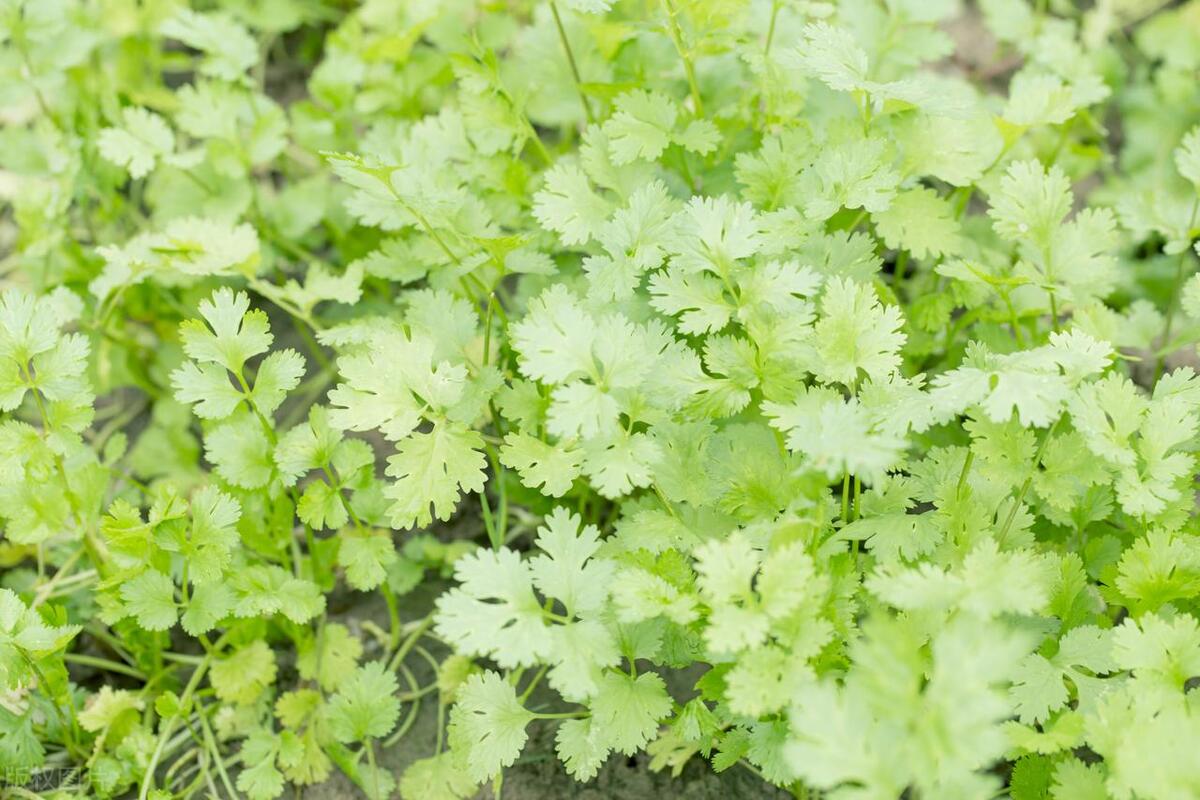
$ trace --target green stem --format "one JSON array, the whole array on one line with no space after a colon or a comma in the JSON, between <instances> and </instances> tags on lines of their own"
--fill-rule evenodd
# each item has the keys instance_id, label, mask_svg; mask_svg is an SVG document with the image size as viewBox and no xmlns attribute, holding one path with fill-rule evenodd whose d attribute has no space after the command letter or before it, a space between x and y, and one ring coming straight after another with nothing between
<instances>
[{"instance_id":1,"label":"green stem","mask_svg":"<svg viewBox=\"0 0 1200 800\"><path fill-rule=\"evenodd\" d=\"M78 724L74 714L73 704L69 707L70 719L63 712L63 708L49 695L50 682L35 660L23 650L17 649L28 664L36 677L40 689L52 702L53 709L62 729L67 750L79 757L84 754L77 742L75 733L78 729Z\"/></svg>"},{"instance_id":2,"label":"green stem","mask_svg":"<svg viewBox=\"0 0 1200 800\"><path fill-rule=\"evenodd\" d=\"M233 373L246 399L248 405L253 413L257 418L267 437L273 447L277 443L277 435L272 424L259 409L253 400L252 391L240 368L237 372Z\"/></svg>"},{"instance_id":3,"label":"green stem","mask_svg":"<svg viewBox=\"0 0 1200 800\"><path fill-rule=\"evenodd\" d=\"M574 711L572 712L542 713L534 713L532 718L543 720L568 719L578 719L590 717L590 712L586 711Z\"/></svg>"},{"instance_id":4,"label":"green stem","mask_svg":"<svg viewBox=\"0 0 1200 800\"><path fill-rule=\"evenodd\" d=\"M311 321L292 315L295 322L294 326L304 341L309 352L322 370L334 371L333 365L329 358L324 352L321 346L312 334L313 325Z\"/></svg>"},{"instance_id":5,"label":"green stem","mask_svg":"<svg viewBox=\"0 0 1200 800\"><path fill-rule=\"evenodd\" d=\"M82 548L77 550L62 564L51 578L37 587L35 596L30 607L36 607L53 595L55 586L60 584L70 575L71 570L86 551Z\"/></svg>"},{"instance_id":6,"label":"green stem","mask_svg":"<svg viewBox=\"0 0 1200 800\"><path fill-rule=\"evenodd\" d=\"M845 524L849 519L850 483L850 472L844 471L842 483L841 496L841 519Z\"/></svg>"},{"instance_id":7,"label":"green stem","mask_svg":"<svg viewBox=\"0 0 1200 800\"><path fill-rule=\"evenodd\" d=\"M424 633L433 625L433 618L432 614L421 620L395 652L388 665L388 671L395 671L408 655Z\"/></svg>"},{"instance_id":8,"label":"green stem","mask_svg":"<svg viewBox=\"0 0 1200 800\"><path fill-rule=\"evenodd\" d=\"M154 775L169 737L180 720L180 714L177 712L161 723L156 745L144 772L138 796L138 800L147 800L154 783ZM193 672L179 699L179 708L186 708L211 664L214 654L224 643L226 637L222 636Z\"/></svg>"},{"instance_id":9,"label":"green stem","mask_svg":"<svg viewBox=\"0 0 1200 800\"><path fill-rule=\"evenodd\" d=\"M1179 302L1179 297L1183 281L1183 269L1190 248L1185 248L1181 253L1176 265L1172 291L1169 299L1163 333L1161 339L1164 343L1170 340L1173 322ZM1200 194L1198 194L1192 205L1187 232L1189 236L1196 223L1197 214L1200 209ZM1156 358L1155 377L1156 382L1161 375L1165 360L1166 352Z\"/></svg>"},{"instance_id":10,"label":"green stem","mask_svg":"<svg viewBox=\"0 0 1200 800\"><path fill-rule=\"evenodd\" d=\"M405 736L412 727L420 711L422 703L421 696L415 688L410 688L409 695L416 695L415 699L411 700L412 704L406 717L402 723L385 743L385 747L392 744ZM416 687L417 683L415 677L407 666L401 664L400 672L411 687ZM436 690L437 686L435 681L431 688Z\"/></svg>"},{"instance_id":11,"label":"green stem","mask_svg":"<svg viewBox=\"0 0 1200 800\"><path fill-rule=\"evenodd\" d=\"M498 506L496 517L492 524L495 529L495 538L499 545L505 544L507 540L508 518L509 514L507 490L505 479L505 472L493 445L488 444L485 448L494 478L494 483L497 488Z\"/></svg>"},{"instance_id":12,"label":"green stem","mask_svg":"<svg viewBox=\"0 0 1200 800\"><path fill-rule=\"evenodd\" d=\"M1054 149L1049 156L1046 166L1049 167L1054 165L1068 141L1077 117L1073 116L1071 119L1061 125L1060 135L1057 141Z\"/></svg>"},{"instance_id":13,"label":"green stem","mask_svg":"<svg viewBox=\"0 0 1200 800\"><path fill-rule=\"evenodd\" d=\"M1017 315L1008 292L1003 292L1002 295L1008 311L1010 326L1013 332L1014 337L1019 347L1025 348L1025 341L1022 329Z\"/></svg>"},{"instance_id":14,"label":"green stem","mask_svg":"<svg viewBox=\"0 0 1200 800\"><path fill-rule=\"evenodd\" d=\"M66 653L62 656L65 662L91 667L113 673L125 675L132 678L144 681L149 678L141 671L122 663L99 657L75 653Z\"/></svg>"},{"instance_id":15,"label":"green stem","mask_svg":"<svg viewBox=\"0 0 1200 800\"><path fill-rule=\"evenodd\" d=\"M545 146L532 123L526 117L526 126L528 130L527 140L533 143L535 150L546 166L552 165L555 161Z\"/></svg>"},{"instance_id":16,"label":"green stem","mask_svg":"<svg viewBox=\"0 0 1200 800\"><path fill-rule=\"evenodd\" d=\"M478 492L482 511L481 517L488 537L489 542L493 550L498 550L503 544L492 513L485 486L482 490Z\"/></svg>"},{"instance_id":17,"label":"green stem","mask_svg":"<svg viewBox=\"0 0 1200 800\"><path fill-rule=\"evenodd\" d=\"M771 49L776 28L777 17L781 6L780 0L775 0L772 4L772 9L764 49L764 59L768 57Z\"/></svg>"},{"instance_id":18,"label":"green stem","mask_svg":"<svg viewBox=\"0 0 1200 800\"><path fill-rule=\"evenodd\" d=\"M589 124L593 123L594 119L590 105L583 90L581 77L574 54L561 19L557 4L554 0L550 0L549 4L559 37L563 47L586 118Z\"/></svg>"},{"instance_id":19,"label":"green stem","mask_svg":"<svg viewBox=\"0 0 1200 800\"><path fill-rule=\"evenodd\" d=\"M549 665L543 665L530 681L528 685L518 698L521 703L524 703L532 693L548 670Z\"/></svg>"},{"instance_id":20,"label":"green stem","mask_svg":"<svg viewBox=\"0 0 1200 800\"><path fill-rule=\"evenodd\" d=\"M1029 489L1040 465L1043 454L1061 419L1060 415L1050 426L1044 435L1032 460L1031 471L1021 486L1015 498L1005 521L997 538L998 542L1002 545L1006 537L1025 496Z\"/></svg>"},{"instance_id":21,"label":"green stem","mask_svg":"<svg viewBox=\"0 0 1200 800\"><path fill-rule=\"evenodd\" d=\"M376 763L373 740L368 737L364 742L367 758L367 762L372 774L373 794L373 800L380 800L379 772Z\"/></svg>"},{"instance_id":22,"label":"green stem","mask_svg":"<svg viewBox=\"0 0 1200 800\"><path fill-rule=\"evenodd\" d=\"M961 497L963 493L972 464L975 456L974 451L969 448L956 486L956 497Z\"/></svg>"},{"instance_id":23,"label":"green stem","mask_svg":"<svg viewBox=\"0 0 1200 800\"><path fill-rule=\"evenodd\" d=\"M230 798L237 798L238 794L234 791L233 784L221 758L217 742L205 715L202 711L198 716L199 723L201 727L206 747L212 755L219 776Z\"/></svg>"},{"instance_id":24,"label":"green stem","mask_svg":"<svg viewBox=\"0 0 1200 800\"><path fill-rule=\"evenodd\" d=\"M389 637L387 651L390 652L399 646L401 633L401 622L396 597L386 578L380 583L380 590L383 595L387 609L389 620Z\"/></svg>"},{"instance_id":25,"label":"green stem","mask_svg":"<svg viewBox=\"0 0 1200 800\"><path fill-rule=\"evenodd\" d=\"M662 0L667 13L668 31L671 39L682 61L695 108L696 116L704 117L704 110L692 60L684 44L682 31L678 23L676 10L672 0Z\"/></svg>"}]
</instances>

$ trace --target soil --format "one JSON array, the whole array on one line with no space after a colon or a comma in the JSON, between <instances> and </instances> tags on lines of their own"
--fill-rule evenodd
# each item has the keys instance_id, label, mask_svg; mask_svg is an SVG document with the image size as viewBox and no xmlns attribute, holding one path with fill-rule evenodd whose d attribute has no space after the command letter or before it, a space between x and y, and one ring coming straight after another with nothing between
<instances>
[{"instance_id":1,"label":"soil","mask_svg":"<svg viewBox=\"0 0 1200 800\"><path fill-rule=\"evenodd\" d=\"M567 774L554 754L554 722L534 722L528 727L529 740L519 760L505 772L501 800L684 800L787 800L791 795L770 785L748 770L737 766L719 775L700 757L692 758L678 776L672 776L669 767L657 772L650 770L650 758L643 753L631 758L614 753L592 781L580 784ZM434 754L437 734L437 702L423 702L410 731L390 748L379 748L379 763L398 777L410 763ZM377 593L367 603L349 604L340 613L334 601L329 619L348 626L366 642L374 643L371 635L361 628L364 621L386 627L387 613ZM327 782L302 790L302 800L347 800L365 797L336 767ZM400 602L403 619L423 617L446 585L435 581L424 584ZM686 698L699 673L666 671L662 674L673 694ZM423 659L410 657L406 662L422 685L433 679L432 669ZM554 695L549 692L535 692L530 705L552 702ZM472 800L495 800L490 786L484 786ZM369 644L363 659L378 657ZM446 653L430 646L431 653L439 659ZM411 709L407 703L400 712L402 721Z\"/></svg>"},{"instance_id":2,"label":"soil","mask_svg":"<svg viewBox=\"0 0 1200 800\"><path fill-rule=\"evenodd\" d=\"M641 755L630 759L618 754L611 757L595 779L585 784L578 783L568 776L554 755L553 725L535 722L529 729L530 739L522 756L515 765L505 771L501 800L652 800L742 800L783 800L791 796L772 787L745 769L736 768L719 775L714 773L709 765L698 758L688 763L678 777L672 777L669 769L656 773L649 769L649 759ZM397 775L412 762L433 753L436 733L436 704L425 704L410 732L391 748L380 752L380 763ZM364 795L337 769L325 784L305 789L302 796L306 800L346 800ZM475 800L493 800L494 796L489 785L477 794Z\"/></svg>"}]
</instances>

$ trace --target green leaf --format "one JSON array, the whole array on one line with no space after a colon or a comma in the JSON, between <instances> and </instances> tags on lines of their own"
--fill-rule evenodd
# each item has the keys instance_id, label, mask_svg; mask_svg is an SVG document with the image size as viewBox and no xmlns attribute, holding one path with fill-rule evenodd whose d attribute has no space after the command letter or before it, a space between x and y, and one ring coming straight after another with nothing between
<instances>
[{"instance_id":1,"label":"green leaf","mask_svg":"<svg viewBox=\"0 0 1200 800\"><path fill-rule=\"evenodd\" d=\"M325 607L325 599L319 588L312 582L291 576L288 572L277 566L255 566L231 573L229 581L236 598L234 613L239 617L269 616L279 613L298 624L303 624L322 612Z\"/></svg>"},{"instance_id":2,"label":"green leaf","mask_svg":"<svg viewBox=\"0 0 1200 800\"><path fill-rule=\"evenodd\" d=\"M164 24L161 29L162 35L177 39L206 55L200 66L200 73L224 80L237 81L247 69L258 62L258 50L254 39L243 27L226 14L202 14L187 10L182 10Z\"/></svg>"},{"instance_id":3,"label":"green leaf","mask_svg":"<svg viewBox=\"0 0 1200 800\"><path fill-rule=\"evenodd\" d=\"M920 188L900 192L886 210L875 214L877 231L885 243L891 248L908 250L914 258L923 259L929 256L943 256L956 254L961 246L959 239L960 227L949 202L943 199L932 189Z\"/></svg>"},{"instance_id":4,"label":"green leaf","mask_svg":"<svg viewBox=\"0 0 1200 800\"><path fill-rule=\"evenodd\" d=\"M557 233L565 245L578 245L585 244L596 235L608 218L611 208L609 203L594 192L585 173L576 167L561 163L545 174L545 187L534 195L533 213L544 228Z\"/></svg>"},{"instance_id":5,"label":"green leaf","mask_svg":"<svg viewBox=\"0 0 1200 800\"><path fill-rule=\"evenodd\" d=\"M143 108L126 106L121 113L121 126L102 128L97 139L98 150L105 159L118 166L125 168L131 178L138 179L144 177L152 171L159 160L173 152L175 145L175 138L171 129L162 117Z\"/></svg>"},{"instance_id":6,"label":"green leaf","mask_svg":"<svg viewBox=\"0 0 1200 800\"><path fill-rule=\"evenodd\" d=\"M1068 690L1063 683L1064 679L1070 680L1075 687L1081 710L1093 705L1102 685L1095 676L1115 670L1110 636L1092 625L1070 630L1059 642L1058 654L1049 659L1037 653L1029 655L1022 661L1014 678L1011 694L1019 719L1026 724L1046 721L1051 713L1065 705L1069 698ZM1088 672L1079 671L1078 667L1084 667Z\"/></svg>"},{"instance_id":7,"label":"green leaf","mask_svg":"<svg viewBox=\"0 0 1200 800\"><path fill-rule=\"evenodd\" d=\"M627 755L635 753L656 736L660 721L671 711L672 703L661 677L651 672L643 673L634 678L617 671L609 671L601 681L598 692L592 701L593 723L602 733L606 745Z\"/></svg>"},{"instance_id":8,"label":"green leaf","mask_svg":"<svg viewBox=\"0 0 1200 800\"><path fill-rule=\"evenodd\" d=\"M347 531L341 535L338 552L338 563L345 571L347 581L352 587L361 591L368 591L378 586L386 577L387 567L396 561L397 555L389 532L381 531L351 532Z\"/></svg>"},{"instance_id":9,"label":"green leaf","mask_svg":"<svg viewBox=\"0 0 1200 800\"><path fill-rule=\"evenodd\" d=\"M328 708L328 719L332 735L340 742L353 742L381 738L391 732L399 716L400 702L395 696L398 687L394 675L389 672L382 661L372 661L358 667L353 674L342 682L338 691L330 701Z\"/></svg>"},{"instance_id":10,"label":"green leaf","mask_svg":"<svg viewBox=\"0 0 1200 800\"><path fill-rule=\"evenodd\" d=\"M250 705L275 681L277 673L275 653L265 641L257 640L235 650L227 657L213 662L209 672L209 679L219 699L239 705Z\"/></svg>"},{"instance_id":11,"label":"green leaf","mask_svg":"<svg viewBox=\"0 0 1200 800\"><path fill-rule=\"evenodd\" d=\"M293 349L272 352L262 360L255 374L251 398L258 411L269 416L279 407L289 392L298 386L305 373L305 360Z\"/></svg>"},{"instance_id":12,"label":"green leaf","mask_svg":"<svg viewBox=\"0 0 1200 800\"><path fill-rule=\"evenodd\" d=\"M241 291L235 294L226 287L215 291L211 299L200 301L199 310L207 325L196 320L187 320L180 327L185 352L196 362L217 364L236 374L240 373L243 365L250 358L266 351L273 341L266 314L259 310L250 311L249 297Z\"/></svg>"},{"instance_id":13,"label":"green leaf","mask_svg":"<svg viewBox=\"0 0 1200 800\"><path fill-rule=\"evenodd\" d=\"M1187 133L1174 153L1176 167L1181 175L1190 182L1200 192L1200 126L1192 129Z\"/></svg>"},{"instance_id":14,"label":"green leaf","mask_svg":"<svg viewBox=\"0 0 1200 800\"><path fill-rule=\"evenodd\" d=\"M212 429L205 438L205 456L215 467L219 475L234 486L249 490L261 488L269 483L275 473L270 441L259 420L252 413L244 412Z\"/></svg>"},{"instance_id":15,"label":"green leaf","mask_svg":"<svg viewBox=\"0 0 1200 800\"><path fill-rule=\"evenodd\" d=\"M787 55L793 65L807 74L818 79L834 90L843 91L853 91L865 84L868 67L868 57L848 30L821 21L804 26L802 42Z\"/></svg>"},{"instance_id":16,"label":"green leaf","mask_svg":"<svg viewBox=\"0 0 1200 800\"><path fill-rule=\"evenodd\" d=\"M337 623L327 623L321 630L320 634L306 643L301 643L297 665L301 677L310 680L316 679L326 691L336 690L355 670L363 649L361 641L344 625Z\"/></svg>"},{"instance_id":17,"label":"green leaf","mask_svg":"<svg viewBox=\"0 0 1200 800\"><path fill-rule=\"evenodd\" d=\"M419 759L411 763L403 772L398 787L402 800L464 800L472 795L478 785L467 774L463 765L457 763L456 754L451 752L444 752L431 757Z\"/></svg>"},{"instance_id":18,"label":"green leaf","mask_svg":"<svg viewBox=\"0 0 1200 800\"><path fill-rule=\"evenodd\" d=\"M196 586L192 592L180 621L183 628L189 635L197 637L214 629L219 623L233 612L236 600L234 594L228 586L219 582L212 582Z\"/></svg>"},{"instance_id":19,"label":"green leaf","mask_svg":"<svg viewBox=\"0 0 1200 800\"><path fill-rule=\"evenodd\" d=\"M43 621L36 610L28 608L15 593L8 589L0 589L0 685L9 690L17 688L31 676L29 658L47 654L62 647L80 631L79 626L52 626Z\"/></svg>"},{"instance_id":20,"label":"green leaf","mask_svg":"<svg viewBox=\"0 0 1200 800\"><path fill-rule=\"evenodd\" d=\"M551 497L560 497L568 491L580 473L583 455L579 450L558 444L549 444L525 433L511 432L506 435L499 457L504 465L517 470L523 485L536 489Z\"/></svg>"},{"instance_id":21,"label":"green leaf","mask_svg":"<svg viewBox=\"0 0 1200 800\"><path fill-rule=\"evenodd\" d=\"M611 747L607 742L607 733L595 724L595 720L590 719L567 720L559 725L556 735L556 751L567 772L578 781L585 782L593 779L611 752Z\"/></svg>"},{"instance_id":22,"label":"green leaf","mask_svg":"<svg viewBox=\"0 0 1200 800\"><path fill-rule=\"evenodd\" d=\"M470 676L459 690L457 702L451 711L448 732L448 740L453 751L461 754L465 761L467 774L474 782L481 783L494 777L505 767L511 766L520 754L527 739L526 726L535 717L517 699L514 688L495 673L490 671Z\"/></svg>"},{"instance_id":23,"label":"green leaf","mask_svg":"<svg viewBox=\"0 0 1200 800\"><path fill-rule=\"evenodd\" d=\"M121 596L129 613L135 617L139 625L146 630L157 631L166 630L175 624L177 617L177 607L175 599L175 585L170 577L153 569L148 569L137 576L123 583L121 587Z\"/></svg>"},{"instance_id":24,"label":"green leaf","mask_svg":"<svg viewBox=\"0 0 1200 800\"><path fill-rule=\"evenodd\" d=\"M1048 171L1038 161L1018 161L1011 164L999 185L999 190L989 197L991 208L989 212L997 233L1006 239L1015 240L1027 239L1042 246L1046 246L1071 209L1074 197L1067 176L1058 166L1051 166Z\"/></svg>"},{"instance_id":25,"label":"green leaf","mask_svg":"<svg viewBox=\"0 0 1200 800\"><path fill-rule=\"evenodd\" d=\"M530 567L512 550L502 548L495 551L480 550L463 556L455 563L455 578L461 584L438 598L435 626L439 636L452 643L457 652L491 658L504 668L535 664L549 652L551 645L550 635L543 620L542 608L533 588L533 576Z\"/></svg>"},{"instance_id":26,"label":"green leaf","mask_svg":"<svg viewBox=\"0 0 1200 800\"><path fill-rule=\"evenodd\" d=\"M244 742L240 751L242 760L246 767L238 774L237 788L253 800L272 800L283 792L284 784L283 776L275 765L280 746L279 737L268 731L257 731Z\"/></svg>"},{"instance_id":27,"label":"green leaf","mask_svg":"<svg viewBox=\"0 0 1200 800\"><path fill-rule=\"evenodd\" d=\"M397 479L385 489L385 494L394 501L388 510L393 527L403 529L428 525L435 516L441 520L448 520L456 509L461 493L482 492L484 488L486 459L482 452L483 440L477 432L455 423L441 423L427 433L414 433L400 443L395 454L388 459L386 474Z\"/></svg>"}]
</instances>

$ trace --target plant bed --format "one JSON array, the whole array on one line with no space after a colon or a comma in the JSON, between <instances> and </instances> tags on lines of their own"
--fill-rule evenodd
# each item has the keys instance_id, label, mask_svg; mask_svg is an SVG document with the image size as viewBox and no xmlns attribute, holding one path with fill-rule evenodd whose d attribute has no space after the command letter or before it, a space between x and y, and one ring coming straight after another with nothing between
<instances>
[{"instance_id":1,"label":"plant bed","mask_svg":"<svg viewBox=\"0 0 1200 800\"><path fill-rule=\"evenodd\" d=\"M1200 562L1195 483L1200 434L1200 1L852 0L405 2L398 0L0 0L0 795L16 797L493 800L680 798L1167 800L1200 796Z\"/></svg>"}]
</instances>

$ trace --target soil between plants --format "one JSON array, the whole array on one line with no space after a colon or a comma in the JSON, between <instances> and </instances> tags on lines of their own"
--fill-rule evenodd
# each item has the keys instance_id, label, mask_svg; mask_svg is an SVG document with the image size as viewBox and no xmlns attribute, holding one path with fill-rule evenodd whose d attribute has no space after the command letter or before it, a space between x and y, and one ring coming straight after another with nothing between
<instances>
[{"instance_id":1,"label":"soil between plants","mask_svg":"<svg viewBox=\"0 0 1200 800\"><path fill-rule=\"evenodd\" d=\"M667 767L658 772L650 770L650 757L642 753L632 757L614 753L591 782L581 783L568 776L554 753L555 722L535 721L528 728L529 740L516 764L505 770L501 800L745 800L787 800L791 795L770 785L743 767L736 766L718 775L701 756L691 759L676 778ZM379 764L391 771L397 780L408 765L435 752L437 732L437 701L432 695L423 703L409 732L391 747L378 749ZM364 602L352 603L363 594L337 598L349 606L330 614L328 619L346 625L368 643L373 638L361 628L363 621L386 627L387 613L377 593ZM351 800L365 796L336 766L325 783L304 788L299 797L305 800ZM409 620L427 613L437 596L450 584L431 580L400 601L402 618ZM676 697L689 696L698 671L663 671L669 689ZM406 662L422 685L435 678L431 667L420 658L409 658ZM481 788L473 800L495 800L491 785ZM554 694L535 692L531 702L552 702ZM380 655L369 645L362 657L367 660ZM439 659L447 653L432 646L429 651ZM402 705L401 720L410 712L409 704Z\"/></svg>"}]
</instances>

